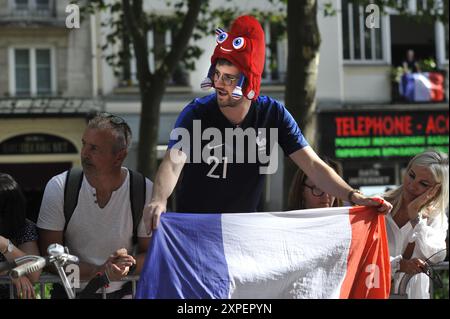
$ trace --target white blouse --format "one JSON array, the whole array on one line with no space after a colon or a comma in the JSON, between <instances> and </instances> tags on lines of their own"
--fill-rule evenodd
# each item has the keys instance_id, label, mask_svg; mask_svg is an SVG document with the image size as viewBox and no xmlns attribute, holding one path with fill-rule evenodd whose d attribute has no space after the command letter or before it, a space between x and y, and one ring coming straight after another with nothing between
<instances>
[{"instance_id":1,"label":"white blouse","mask_svg":"<svg viewBox=\"0 0 450 319\"><path fill-rule=\"evenodd\" d=\"M399 228L389 213L385 218L390 256L392 277L394 281L390 291L397 292L399 285L404 273L398 272L399 261L401 260L401 256L409 243L415 242L415 247L411 258L418 258L424 260L435 254L428 262L432 264L438 263L444 260L446 255L446 240L448 225L448 219L446 215L442 214L433 218L423 219L413 228L409 221L403 227ZM422 272L412 277L407 287L408 299L430 299L429 288L429 277Z\"/></svg>"}]
</instances>

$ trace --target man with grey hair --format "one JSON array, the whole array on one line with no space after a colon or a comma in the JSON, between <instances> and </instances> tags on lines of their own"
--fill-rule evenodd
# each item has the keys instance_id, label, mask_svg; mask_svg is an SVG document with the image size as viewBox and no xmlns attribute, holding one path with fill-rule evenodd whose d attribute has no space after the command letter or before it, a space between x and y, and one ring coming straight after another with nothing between
<instances>
[{"instance_id":1,"label":"man with grey hair","mask_svg":"<svg viewBox=\"0 0 450 319\"><path fill-rule=\"evenodd\" d=\"M132 134L129 126L122 118L108 113L100 113L89 121L82 137L81 162L83 170L78 196L72 215L66 221L65 200L66 180L69 173L65 172L53 177L46 186L37 223L40 233L40 252L45 253L48 246L53 243L65 244L73 255L80 257L80 280L89 280L99 273L106 273L110 281L119 280L128 274L132 266L138 274L142 266L149 241L141 217L137 231L137 254L133 256L133 225L132 206L130 198L132 179L135 173L122 166L123 162L127 156ZM112 282L107 289L108 298L121 298L130 293L121 282ZM145 179L146 192L144 198L149 200L153 185L150 180ZM58 299L58 287L51 296ZM64 289L62 293L60 297L64 297Z\"/></svg>"}]
</instances>

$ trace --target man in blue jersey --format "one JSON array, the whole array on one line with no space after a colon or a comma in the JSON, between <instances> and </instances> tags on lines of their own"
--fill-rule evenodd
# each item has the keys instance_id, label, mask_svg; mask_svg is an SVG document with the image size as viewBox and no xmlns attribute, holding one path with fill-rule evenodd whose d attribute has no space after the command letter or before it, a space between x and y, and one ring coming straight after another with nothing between
<instances>
[{"instance_id":1,"label":"man in blue jersey","mask_svg":"<svg viewBox=\"0 0 450 319\"><path fill-rule=\"evenodd\" d=\"M329 194L358 205L379 206L379 211L387 213L392 207L389 203L366 197L354 190L336 174L334 170L324 163L307 143L293 117L281 103L271 98L259 95L260 84L264 63L265 46L264 33L258 21L249 15L238 18L233 24L230 31L217 30L217 45L211 60L211 66L207 77L202 83L202 88L215 87L215 94L196 99L186 106L179 116L171 134L167 152L156 174L151 203L144 209L144 219L148 233L157 227L161 214L166 211L167 200L181 176L177 194L177 210L181 212L249 212L256 211L266 175L277 171L278 145L308 176L315 184Z\"/></svg>"}]
</instances>

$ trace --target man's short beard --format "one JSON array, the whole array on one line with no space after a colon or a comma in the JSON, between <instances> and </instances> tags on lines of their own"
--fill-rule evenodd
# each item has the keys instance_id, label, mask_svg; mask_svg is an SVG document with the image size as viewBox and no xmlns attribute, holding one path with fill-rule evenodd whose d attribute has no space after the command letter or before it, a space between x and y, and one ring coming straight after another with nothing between
<instances>
[{"instance_id":1,"label":"man's short beard","mask_svg":"<svg viewBox=\"0 0 450 319\"><path fill-rule=\"evenodd\" d=\"M93 166L89 161L83 160L81 160L82 167L84 171L90 170L89 171L95 170L94 164Z\"/></svg>"},{"instance_id":2,"label":"man's short beard","mask_svg":"<svg viewBox=\"0 0 450 319\"><path fill-rule=\"evenodd\" d=\"M242 99L236 100L235 100L231 98L231 102L230 100L225 102L220 102L218 98L217 97L217 102L219 106L220 107L224 107L222 108L229 107L234 107L238 106Z\"/></svg>"}]
</instances>

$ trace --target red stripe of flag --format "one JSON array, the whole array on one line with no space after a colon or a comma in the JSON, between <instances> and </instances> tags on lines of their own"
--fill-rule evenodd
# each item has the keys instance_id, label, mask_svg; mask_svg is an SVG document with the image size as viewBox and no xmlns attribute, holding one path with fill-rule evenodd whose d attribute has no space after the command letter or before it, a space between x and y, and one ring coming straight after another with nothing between
<instances>
[{"instance_id":1,"label":"red stripe of flag","mask_svg":"<svg viewBox=\"0 0 450 319\"><path fill-rule=\"evenodd\" d=\"M442 74L435 72L429 72L428 77L430 81L431 85L430 92L430 97L432 101L442 101L444 98L444 78Z\"/></svg>"},{"instance_id":2,"label":"red stripe of flag","mask_svg":"<svg viewBox=\"0 0 450 319\"><path fill-rule=\"evenodd\" d=\"M384 299L389 297L391 281L389 254L384 215L378 213L376 208L368 207L351 207L349 210L349 217L352 230L352 238L347 261L347 271L341 289L340 298L380 298Z\"/></svg>"}]
</instances>

